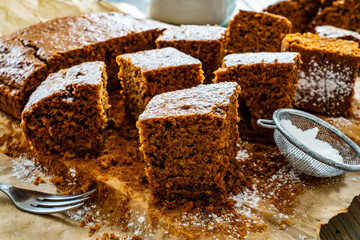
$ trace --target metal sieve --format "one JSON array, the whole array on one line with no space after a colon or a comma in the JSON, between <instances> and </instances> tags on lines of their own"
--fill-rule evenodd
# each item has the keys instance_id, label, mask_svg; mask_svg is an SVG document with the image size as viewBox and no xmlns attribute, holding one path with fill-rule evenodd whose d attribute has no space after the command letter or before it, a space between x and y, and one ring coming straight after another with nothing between
<instances>
[{"instance_id":1,"label":"metal sieve","mask_svg":"<svg viewBox=\"0 0 360 240\"><path fill-rule=\"evenodd\" d=\"M266 128L274 129L274 139L280 151L294 168L305 174L318 177L330 177L340 175L345 173L348 171L360 171L360 147L352 141L352 140L339 130L325 121L311 114L299 110L283 108L274 112L273 116L273 120L262 119L258 119L257 124ZM328 158L327 158L316 152L311 150L295 137L281 124L281 120L290 120L292 124L303 131L317 127L319 130L318 134L316 138L330 144L334 149L338 150L344 161L344 163L340 163Z\"/></svg>"}]
</instances>

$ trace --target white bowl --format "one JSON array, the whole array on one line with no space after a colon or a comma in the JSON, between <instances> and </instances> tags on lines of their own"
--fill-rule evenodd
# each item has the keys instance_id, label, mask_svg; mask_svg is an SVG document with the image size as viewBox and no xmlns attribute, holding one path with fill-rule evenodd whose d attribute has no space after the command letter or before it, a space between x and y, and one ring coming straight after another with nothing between
<instances>
[{"instance_id":1,"label":"white bowl","mask_svg":"<svg viewBox=\"0 0 360 240\"><path fill-rule=\"evenodd\" d=\"M150 0L147 9L147 13L150 18L164 22L175 24L219 24L224 20L226 16L227 0Z\"/></svg>"}]
</instances>

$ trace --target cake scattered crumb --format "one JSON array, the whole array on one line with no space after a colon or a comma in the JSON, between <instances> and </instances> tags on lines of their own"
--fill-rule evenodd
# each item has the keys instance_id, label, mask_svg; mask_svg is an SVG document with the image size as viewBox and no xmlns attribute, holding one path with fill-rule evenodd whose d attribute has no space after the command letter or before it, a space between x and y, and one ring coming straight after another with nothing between
<instances>
[{"instance_id":1,"label":"cake scattered crumb","mask_svg":"<svg viewBox=\"0 0 360 240\"><path fill-rule=\"evenodd\" d=\"M80 227L85 227L86 225L86 223L83 219L80 223Z\"/></svg>"},{"instance_id":2,"label":"cake scattered crumb","mask_svg":"<svg viewBox=\"0 0 360 240\"><path fill-rule=\"evenodd\" d=\"M45 180L38 175L37 175L34 181L33 182L34 185L38 186L40 184L45 183Z\"/></svg>"},{"instance_id":3,"label":"cake scattered crumb","mask_svg":"<svg viewBox=\"0 0 360 240\"><path fill-rule=\"evenodd\" d=\"M55 176L57 177L53 177L49 179L51 183L55 184L53 185L65 186L66 184L66 182L62 176L61 177Z\"/></svg>"},{"instance_id":4,"label":"cake scattered crumb","mask_svg":"<svg viewBox=\"0 0 360 240\"><path fill-rule=\"evenodd\" d=\"M96 232L100 229L101 226L99 226L101 225L96 223L94 226L90 226L89 229L89 237L90 237Z\"/></svg>"}]
</instances>

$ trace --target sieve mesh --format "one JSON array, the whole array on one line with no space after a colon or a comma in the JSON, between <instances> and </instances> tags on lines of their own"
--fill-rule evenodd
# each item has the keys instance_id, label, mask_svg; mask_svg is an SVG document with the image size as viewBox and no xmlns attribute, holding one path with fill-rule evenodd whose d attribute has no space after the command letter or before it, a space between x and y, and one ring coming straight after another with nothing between
<instances>
[{"instance_id":1,"label":"sieve mesh","mask_svg":"<svg viewBox=\"0 0 360 240\"><path fill-rule=\"evenodd\" d=\"M326 122L312 115L298 110L290 109L279 109L274 114L273 119L276 126L273 124L274 132L274 139L280 151L287 159L292 166L303 173L314 176L321 177L330 177L343 174L347 171L360 171L360 148L341 132ZM338 150L344 161L344 164L328 159L312 151L306 147L289 133L281 124L281 120L290 120L292 124L303 131L317 127L319 130L317 138L330 144L333 148ZM270 122L267 120L262 120L265 121Z\"/></svg>"}]
</instances>

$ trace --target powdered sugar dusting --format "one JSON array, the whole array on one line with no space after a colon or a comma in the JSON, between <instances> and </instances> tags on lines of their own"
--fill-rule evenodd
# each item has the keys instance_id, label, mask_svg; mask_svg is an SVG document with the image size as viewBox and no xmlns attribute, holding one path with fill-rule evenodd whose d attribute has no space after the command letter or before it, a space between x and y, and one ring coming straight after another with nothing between
<instances>
[{"instance_id":1,"label":"powdered sugar dusting","mask_svg":"<svg viewBox=\"0 0 360 240\"><path fill-rule=\"evenodd\" d=\"M69 171L71 177L75 179L76 177L76 169L74 168L70 168Z\"/></svg>"},{"instance_id":2,"label":"powdered sugar dusting","mask_svg":"<svg viewBox=\"0 0 360 240\"><path fill-rule=\"evenodd\" d=\"M333 109L340 106L344 101L348 101L351 97L353 92L352 91L354 87L354 81L350 78L354 73L355 69L350 68L349 66L343 65L337 62L330 62L326 60L322 63L314 58L312 58L306 67L307 67L306 71L300 70L298 74L298 80L299 80L294 100L295 106L302 108L315 108L317 112L325 113L328 111L334 111Z\"/></svg>"},{"instance_id":3,"label":"powdered sugar dusting","mask_svg":"<svg viewBox=\"0 0 360 240\"><path fill-rule=\"evenodd\" d=\"M47 170L36 165L34 161L27 159L23 157L20 157L20 161L13 160L12 163L13 163L12 170L12 176L16 177L18 179L22 182L27 183L31 183L35 181L36 177L40 175L44 178L46 178L42 172L42 170Z\"/></svg>"},{"instance_id":4,"label":"powdered sugar dusting","mask_svg":"<svg viewBox=\"0 0 360 240\"><path fill-rule=\"evenodd\" d=\"M281 124L294 138L298 140L307 147L311 150L327 158L339 163L344 163L343 157L340 154L338 150L332 147L329 143L316 138L318 134L319 130L317 127L308 129L303 131L302 129L298 128L292 124L292 122L288 119L284 119L280 121Z\"/></svg>"},{"instance_id":5,"label":"powdered sugar dusting","mask_svg":"<svg viewBox=\"0 0 360 240\"><path fill-rule=\"evenodd\" d=\"M238 151L236 156L236 160L241 161L243 161L247 159L248 157L249 159L249 155L246 149L243 149Z\"/></svg>"},{"instance_id":6,"label":"powdered sugar dusting","mask_svg":"<svg viewBox=\"0 0 360 240\"><path fill-rule=\"evenodd\" d=\"M97 206L95 204L91 204L93 205L87 206L86 205L81 208L65 212L66 215L71 219L77 221L86 221L90 215L93 218L94 217L99 217L100 215L100 213ZM92 222L88 222L89 227L94 225L94 223L101 221L97 219L92 219L94 220Z\"/></svg>"}]
</instances>

